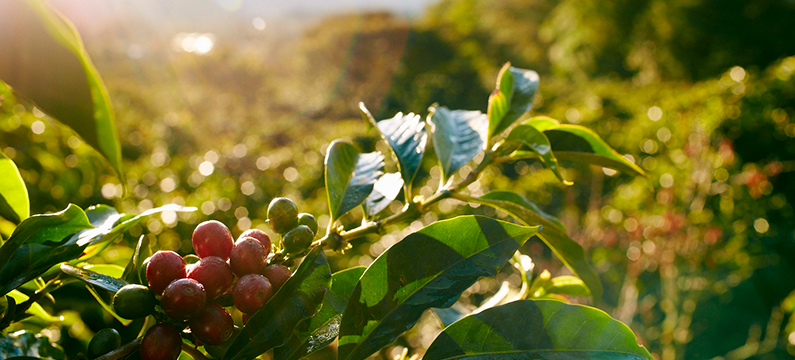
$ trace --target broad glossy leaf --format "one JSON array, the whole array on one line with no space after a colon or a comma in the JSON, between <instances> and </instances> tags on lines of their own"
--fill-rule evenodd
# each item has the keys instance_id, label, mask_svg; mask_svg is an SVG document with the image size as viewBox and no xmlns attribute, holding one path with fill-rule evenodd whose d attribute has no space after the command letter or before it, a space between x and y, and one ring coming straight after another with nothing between
<instances>
[{"instance_id":1,"label":"broad glossy leaf","mask_svg":"<svg viewBox=\"0 0 795 360\"><path fill-rule=\"evenodd\" d=\"M528 125L519 125L512 129L506 138L506 142L513 143L518 143L531 149L539 155L541 160L547 167L549 167L562 183L569 185L573 183L564 179L561 174L557 159L552 152L550 142L543 133L532 126Z\"/></svg>"},{"instance_id":2,"label":"broad glossy leaf","mask_svg":"<svg viewBox=\"0 0 795 360\"><path fill-rule=\"evenodd\" d=\"M323 253L322 247L315 247L305 258L293 275L269 301L265 306L254 314L233 342L223 359L252 359L270 349L284 344L293 335L293 330L300 321L315 315L330 285L331 277L330 267Z\"/></svg>"},{"instance_id":3,"label":"broad glossy leaf","mask_svg":"<svg viewBox=\"0 0 795 360\"><path fill-rule=\"evenodd\" d=\"M475 358L484 360L527 359L605 360L610 359L632 360L653 359L648 351L637 343L637 339L630 328L598 309L580 305L572 305L552 300L522 300L489 309L477 314L468 316L449 326L435 339L424 356L424 360L433 360Z\"/></svg>"},{"instance_id":4,"label":"broad glossy leaf","mask_svg":"<svg viewBox=\"0 0 795 360\"><path fill-rule=\"evenodd\" d=\"M520 195L507 191L494 191L483 196L478 200L486 205L501 209L526 225L542 225L542 229L538 235L573 273L580 277L588 287L595 302L598 302L602 294L602 286L598 277L586 259L584 250L581 245L569 237L559 220L543 212L535 205Z\"/></svg>"},{"instance_id":5,"label":"broad glossy leaf","mask_svg":"<svg viewBox=\"0 0 795 360\"><path fill-rule=\"evenodd\" d=\"M112 108L106 89L100 76L90 59L75 28L46 2L41 0L0 1L0 49L4 49L0 61L0 79L13 88L15 92L33 101L38 108L75 130L87 143L96 149L106 158L117 173L122 176L121 150Z\"/></svg>"},{"instance_id":6,"label":"broad glossy leaf","mask_svg":"<svg viewBox=\"0 0 795 360\"><path fill-rule=\"evenodd\" d=\"M381 176L384 165L384 156L378 152L362 154L351 144L340 140L335 140L330 145L325 160L325 174L326 188L332 224L337 219L363 202L371 193L377 179Z\"/></svg>"},{"instance_id":7,"label":"broad glossy leaf","mask_svg":"<svg viewBox=\"0 0 795 360\"><path fill-rule=\"evenodd\" d=\"M392 341L415 324L425 310L435 307L442 308L451 306L465 290L482 276L494 276L520 246L537 233L538 227L527 227L480 216L463 216L437 222L411 234L382 253L368 268L360 279L347 304L341 321L339 340L339 360L363 360Z\"/></svg>"},{"instance_id":8,"label":"broad glossy leaf","mask_svg":"<svg viewBox=\"0 0 795 360\"><path fill-rule=\"evenodd\" d=\"M544 288L544 292L551 294L560 294L578 296L591 296L588 288L581 279L573 276L557 276L559 277L552 278L548 284Z\"/></svg>"},{"instance_id":9,"label":"broad glossy leaf","mask_svg":"<svg viewBox=\"0 0 795 360\"><path fill-rule=\"evenodd\" d=\"M23 330L23 331L12 333L0 340L0 358L6 359L16 357L50 358L53 359L65 359L64 351L56 344L52 344L48 337Z\"/></svg>"},{"instance_id":10,"label":"broad glossy leaf","mask_svg":"<svg viewBox=\"0 0 795 360\"><path fill-rule=\"evenodd\" d=\"M527 121L525 125L533 126L547 136L552 147L553 152L558 159L574 161L606 167L636 175L645 176L645 171L619 154L600 138L596 133L589 129L578 125L559 124L556 120L546 117L538 117Z\"/></svg>"},{"instance_id":11,"label":"broad glossy leaf","mask_svg":"<svg viewBox=\"0 0 795 360\"><path fill-rule=\"evenodd\" d=\"M365 269L364 267L354 267L333 274L330 289L325 295L320 309L316 315L301 322L296 328L291 338L285 345L274 350L274 360L296 360L323 348L333 342L338 337L340 320L346 304L354 288Z\"/></svg>"},{"instance_id":12,"label":"broad glossy leaf","mask_svg":"<svg viewBox=\"0 0 795 360\"><path fill-rule=\"evenodd\" d=\"M434 148L442 168L443 178L445 182L459 169L480 153L485 150L488 130L488 119L486 115L478 111L456 110L450 110L445 107L435 107L428 118L431 128Z\"/></svg>"},{"instance_id":13,"label":"broad glossy leaf","mask_svg":"<svg viewBox=\"0 0 795 360\"><path fill-rule=\"evenodd\" d=\"M393 118L381 120L376 122L372 116L369 117L380 133L390 146L397 159L400 172L406 185L407 193L410 193L411 185L418 172L424 154L428 138L428 134L425 125L420 116L412 113L404 114L400 111ZM363 113L369 113L361 102L360 107Z\"/></svg>"},{"instance_id":14,"label":"broad glossy leaf","mask_svg":"<svg viewBox=\"0 0 795 360\"><path fill-rule=\"evenodd\" d=\"M0 152L0 216L17 224L29 216L29 198L25 183L22 179L16 164L2 152Z\"/></svg>"},{"instance_id":15,"label":"broad glossy leaf","mask_svg":"<svg viewBox=\"0 0 795 360\"><path fill-rule=\"evenodd\" d=\"M61 264L60 269L65 273L87 283L91 284L109 291L113 293L117 292L119 289L128 284L124 280L90 270L82 269L66 264Z\"/></svg>"},{"instance_id":16,"label":"broad glossy leaf","mask_svg":"<svg viewBox=\"0 0 795 360\"><path fill-rule=\"evenodd\" d=\"M403 179L399 173L387 173L380 177L374 185L372 193L367 198L364 203L365 211L368 217L372 217L388 207L398 196L404 183Z\"/></svg>"},{"instance_id":17,"label":"broad glossy leaf","mask_svg":"<svg viewBox=\"0 0 795 360\"><path fill-rule=\"evenodd\" d=\"M504 100L490 98L490 113L494 107L495 113L489 117L488 137L490 138L501 133L532 108L533 100L538 88L539 80L539 76L535 71L516 68L510 66L510 63L506 63L499 73L497 86L492 97L496 97L503 96L508 105L506 110L502 110L506 105L491 103L503 101ZM502 116L498 116L500 112L505 114Z\"/></svg>"}]
</instances>

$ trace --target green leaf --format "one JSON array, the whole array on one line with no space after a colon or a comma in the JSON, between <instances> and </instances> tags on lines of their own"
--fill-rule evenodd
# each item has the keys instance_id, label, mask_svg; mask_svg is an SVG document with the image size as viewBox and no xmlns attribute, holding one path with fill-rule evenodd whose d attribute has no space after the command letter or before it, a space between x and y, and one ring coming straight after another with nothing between
<instances>
[{"instance_id":1,"label":"green leaf","mask_svg":"<svg viewBox=\"0 0 795 360\"><path fill-rule=\"evenodd\" d=\"M428 138L428 134L425 125L420 116L412 113L404 114L400 112L396 114L393 118L376 121L369 113L363 103L359 104L364 117L369 119L377 128L382 137L386 140L396 157L398 162L398 167L405 184L407 199L411 192L411 184L419 171L421 162L424 155Z\"/></svg>"},{"instance_id":2,"label":"green leaf","mask_svg":"<svg viewBox=\"0 0 795 360\"><path fill-rule=\"evenodd\" d=\"M630 328L598 309L580 305L572 305L552 300L522 300L489 309L477 314L468 316L447 327L433 342L424 356L424 360L433 360L474 358L486 360L509 359L570 359L575 360L604 359L639 360L652 358L648 351L637 343L637 339Z\"/></svg>"},{"instance_id":3,"label":"green leaf","mask_svg":"<svg viewBox=\"0 0 795 360\"><path fill-rule=\"evenodd\" d=\"M325 295L320 309L316 315L301 322L296 328L291 338L285 345L274 350L274 360L296 360L323 348L333 342L338 337L340 320L346 304L358 281L365 269L364 267L354 267L332 274L331 288Z\"/></svg>"},{"instance_id":4,"label":"green leaf","mask_svg":"<svg viewBox=\"0 0 795 360\"><path fill-rule=\"evenodd\" d=\"M544 291L549 294L560 294L578 296L590 296L590 292L588 288L581 279L573 276L559 276L551 279L549 284L544 287Z\"/></svg>"},{"instance_id":5,"label":"green leaf","mask_svg":"<svg viewBox=\"0 0 795 360\"><path fill-rule=\"evenodd\" d=\"M94 286L87 284L85 286L95 299L101 306L104 309L123 325L127 326L131 324L133 320L123 318L118 315L113 308L112 304L109 302L112 302L112 296L108 297L108 301L100 294L98 292Z\"/></svg>"},{"instance_id":6,"label":"green leaf","mask_svg":"<svg viewBox=\"0 0 795 360\"><path fill-rule=\"evenodd\" d=\"M571 185L572 182L565 180L561 175L557 159L551 150L551 146L549 141L543 133L532 126L528 125L520 125L513 128L506 138L506 143L518 143L531 149L539 155L542 162L553 171L560 181L567 185Z\"/></svg>"},{"instance_id":7,"label":"green leaf","mask_svg":"<svg viewBox=\"0 0 795 360\"><path fill-rule=\"evenodd\" d=\"M488 138L490 139L502 132L532 108L532 103L538 88L539 80L539 76L535 71L516 68L510 66L510 63L506 63L500 71L496 88L489 100L489 117Z\"/></svg>"},{"instance_id":8,"label":"green leaf","mask_svg":"<svg viewBox=\"0 0 795 360\"><path fill-rule=\"evenodd\" d=\"M379 152L360 154L356 148L349 143L339 140L335 140L330 145L325 160L326 169L325 173L326 187L331 218L330 224L346 213L362 203L371 193L377 179L381 176L384 165L384 156Z\"/></svg>"},{"instance_id":9,"label":"green leaf","mask_svg":"<svg viewBox=\"0 0 795 360\"><path fill-rule=\"evenodd\" d=\"M115 293L124 286L128 283L121 279L117 278L97 272L85 269L81 269L67 264L61 264L60 269L65 273L87 283L91 284L109 291Z\"/></svg>"},{"instance_id":10,"label":"green leaf","mask_svg":"<svg viewBox=\"0 0 795 360\"><path fill-rule=\"evenodd\" d=\"M619 154L606 143L593 131L584 127L576 125L559 124L556 120L546 117L537 117L524 123L534 127L546 135L552 147L553 152L558 159L573 161L601 166L632 174L644 176L646 175L642 169ZM521 152L514 156L522 156Z\"/></svg>"},{"instance_id":11,"label":"green leaf","mask_svg":"<svg viewBox=\"0 0 795 360\"><path fill-rule=\"evenodd\" d=\"M140 276L142 270L143 262L146 258L152 255L152 252L149 246L150 241L148 236L141 235L137 244L133 255L124 270L122 276L128 283L145 284L147 279L141 279Z\"/></svg>"},{"instance_id":12,"label":"green leaf","mask_svg":"<svg viewBox=\"0 0 795 360\"><path fill-rule=\"evenodd\" d=\"M47 322L53 322L60 321L61 319L50 314L37 302L33 302L29 308L25 312L41 319ZM28 300L30 297L17 290L11 290L7 295L15 300L15 304L20 304Z\"/></svg>"},{"instance_id":13,"label":"green leaf","mask_svg":"<svg viewBox=\"0 0 795 360\"><path fill-rule=\"evenodd\" d=\"M398 196L404 183L403 179L399 173L387 173L380 177L374 185L372 192L367 198L364 203L365 212L368 217L372 217L388 207Z\"/></svg>"},{"instance_id":14,"label":"green leaf","mask_svg":"<svg viewBox=\"0 0 795 360\"><path fill-rule=\"evenodd\" d=\"M0 79L13 88L15 92L33 101L38 108L71 128L105 157L119 176L123 175L120 145L113 112L107 91L99 74L90 59L77 32L72 24L43 0L4 1L0 7L0 49L4 49L0 61Z\"/></svg>"},{"instance_id":15,"label":"green leaf","mask_svg":"<svg viewBox=\"0 0 795 360\"><path fill-rule=\"evenodd\" d=\"M64 351L56 344L52 344L46 336L39 334L35 334L24 330L8 335L0 340L0 358L6 359L14 357L35 357L58 359L65 359Z\"/></svg>"},{"instance_id":16,"label":"green leaf","mask_svg":"<svg viewBox=\"0 0 795 360\"><path fill-rule=\"evenodd\" d=\"M479 216L463 216L437 222L411 234L382 253L365 271L347 303L341 322L339 340L339 360L357 360L364 359L391 342L414 325L424 311L432 307L443 308L451 306L463 292L482 276L494 276L520 246L537 233L538 227L526 227Z\"/></svg>"},{"instance_id":17,"label":"green leaf","mask_svg":"<svg viewBox=\"0 0 795 360\"><path fill-rule=\"evenodd\" d=\"M540 210L537 206L518 194L507 191L496 191L488 193L480 198L475 200L483 204L503 210L521 222L527 225L542 225L542 229L538 235L573 273L583 280L588 287L595 303L600 301L603 289L599 278L589 264L585 256L585 252L581 245L569 237L560 221Z\"/></svg>"},{"instance_id":18,"label":"green leaf","mask_svg":"<svg viewBox=\"0 0 795 360\"><path fill-rule=\"evenodd\" d=\"M25 183L22 179L16 164L1 151L0 152L0 182L0 216L16 224L29 217L29 198Z\"/></svg>"},{"instance_id":19,"label":"green leaf","mask_svg":"<svg viewBox=\"0 0 795 360\"><path fill-rule=\"evenodd\" d=\"M299 322L314 315L323 300L324 295L329 288L331 280L331 274L329 265L323 253L322 247L316 247L310 251L294 274L270 300L265 306L254 314L233 342L223 359L251 359L274 347L281 346L292 336L293 330Z\"/></svg>"},{"instance_id":20,"label":"green leaf","mask_svg":"<svg viewBox=\"0 0 795 360\"><path fill-rule=\"evenodd\" d=\"M442 168L444 183L460 168L480 153L485 150L488 126L488 119L486 115L478 111L455 110L451 111L445 107L435 107L427 119L430 124L434 148Z\"/></svg>"}]
</instances>

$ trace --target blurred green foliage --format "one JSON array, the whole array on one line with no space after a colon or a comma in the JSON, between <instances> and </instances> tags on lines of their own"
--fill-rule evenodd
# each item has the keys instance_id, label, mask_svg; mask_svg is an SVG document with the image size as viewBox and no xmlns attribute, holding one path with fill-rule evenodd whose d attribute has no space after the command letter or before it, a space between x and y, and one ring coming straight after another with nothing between
<instances>
[{"instance_id":1,"label":"blurred green foliage","mask_svg":"<svg viewBox=\"0 0 795 360\"><path fill-rule=\"evenodd\" d=\"M113 204L120 212L137 213L169 203L199 207L196 213L167 213L139 225L95 261L125 265L139 234L147 234L156 248L189 252L191 231L198 222L212 218L227 223L235 235L255 226L272 234L264 223L267 202L278 195L300 200L299 211L316 214L322 228L329 222L323 186L323 156L330 140L345 137L365 152L385 148L374 132L365 135L356 104L362 100L379 119L393 116L397 111L423 113L434 101L453 109L486 110L488 94L503 61L540 72L541 84L533 112L589 127L648 173L646 180L564 162L565 176L577 185L563 188L538 161L519 161L488 170L468 190L476 197L493 188L511 188L562 219L571 235L586 248L605 286L602 308L631 327L659 359L701 359L790 358L795 351L792 291L795 286L795 139L795 27L795 3L783 0L721 1L661 1L444 0L411 23L386 13L342 15L321 20L293 39L272 39L248 33L218 44L207 56L172 51L167 35L151 36L145 57L129 58L124 40L111 33L86 36L86 46L107 85L117 117L127 182L123 184L73 132L7 95L0 106L0 150L16 162L29 190L33 213L57 211L72 202L84 207L97 203ZM92 332L117 322L99 307L82 305L89 294L81 285L69 286L54 294L60 301L44 304L48 311L65 317L61 327L44 329L51 335L57 331L68 356L86 344ZM329 257L333 270L368 263L383 250L423 224L417 223L354 242L351 252ZM541 242L531 240L525 249L536 264L535 271L566 272ZM476 306L505 279L479 281L459 302ZM437 205L441 217L465 212L504 216L487 207L469 207L451 199ZM430 195L440 181L441 173L425 163L416 192ZM433 338L421 324L396 344L420 348ZM360 211L341 219L351 225L361 221ZM9 225L0 221L0 234L7 239ZM125 341L137 334L122 334Z\"/></svg>"}]
</instances>

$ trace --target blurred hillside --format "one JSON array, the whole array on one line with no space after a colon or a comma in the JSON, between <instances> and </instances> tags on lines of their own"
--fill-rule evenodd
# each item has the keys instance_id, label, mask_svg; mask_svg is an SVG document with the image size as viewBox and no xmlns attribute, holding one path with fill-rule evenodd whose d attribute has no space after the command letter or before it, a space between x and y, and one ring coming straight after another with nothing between
<instances>
[{"instance_id":1,"label":"blurred hillside","mask_svg":"<svg viewBox=\"0 0 795 360\"><path fill-rule=\"evenodd\" d=\"M69 131L37 113L7 103L2 106L0 148L19 165L30 190L34 213L60 210L70 202L83 206L107 202L133 214L170 202L199 207L200 212L155 218L132 231L130 242L144 232L163 248L188 251L191 231L197 222L214 218L230 225L235 235L251 227L265 228L265 204L276 195L301 199L300 210L317 214L323 227L328 221L323 182L323 153L329 141L344 136L365 151L385 150L362 125L357 105L362 100L380 120L401 111L424 114L433 102L455 109L485 109L497 72L504 62L539 71L542 85L532 113L588 126L649 173L648 179L633 179L610 171L564 163L576 185L564 188L539 162L519 161L496 168L470 189L475 195L497 186L520 192L561 218L576 240L585 246L606 287L601 308L628 324L658 359L787 359L795 354L795 170L795 3L789 0L677 0L671 1L443 0L413 19L381 12L261 21L261 29L249 19L213 28L161 24L129 17L81 28L87 47L107 85L116 111L127 175L124 189L96 155ZM332 257L334 265L366 264L408 230L395 228L392 235L360 241L351 253ZM537 241L527 249L540 271L565 272L549 250ZM495 215L493 210L450 201L438 205L444 216L465 212ZM184 38L206 34L213 44L205 54L186 51ZM438 182L427 163L425 177L414 186L424 195L433 191ZM484 282L470 299L480 301L499 284ZM114 320L95 315L87 324L94 331ZM421 330L400 345L417 347L423 340ZM361 220L352 214L343 220L353 225Z\"/></svg>"}]
</instances>

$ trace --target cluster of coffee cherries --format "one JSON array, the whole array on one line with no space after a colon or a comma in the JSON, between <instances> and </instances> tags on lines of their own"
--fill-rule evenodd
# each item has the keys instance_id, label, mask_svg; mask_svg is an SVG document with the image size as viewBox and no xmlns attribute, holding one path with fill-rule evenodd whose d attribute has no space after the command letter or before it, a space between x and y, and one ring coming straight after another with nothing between
<instances>
[{"instance_id":1,"label":"cluster of coffee cherries","mask_svg":"<svg viewBox=\"0 0 795 360\"><path fill-rule=\"evenodd\" d=\"M261 230L253 229L245 231L234 241L231 232L223 223L216 221L201 222L193 231L192 242L195 255L188 255L184 258L174 251L159 251L144 261L147 286L132 284L123 287L113 296L113 309L120 317L131 319L142 318L154 313L158 300L163 312L170 320L161 321L148 329L142 340L140 354L142 359L177 359L181 351L182 341L181 329L186 325L197 340L206 345L220 345L233 335L235 328L232 316L217 300L231 296L234 307L243 313L244 325L252 314L264 306L291 276L290 268L281 264L269 264L269 255L273 249L286 254L297 254L306 250L311 244L317 230L317 223L311 214L299 214L294 202L286 198L276 198L269 204L268 219L270 227L282 236L281 244L272 244L269 236ZM92 351L89 343L89 357L101 355L102 350ZM187 264L185 258L197 258L196 262Z\"/></svg>"}]
</instances>

